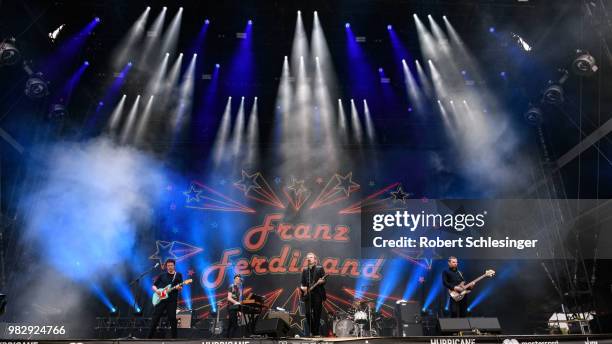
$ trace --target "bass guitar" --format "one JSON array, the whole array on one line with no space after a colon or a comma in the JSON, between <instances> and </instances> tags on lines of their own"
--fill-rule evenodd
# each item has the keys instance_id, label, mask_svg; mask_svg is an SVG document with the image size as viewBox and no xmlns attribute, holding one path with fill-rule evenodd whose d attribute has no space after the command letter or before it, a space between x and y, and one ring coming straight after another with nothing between
<instances>
[{"instance_id":1,"label":"bass guitar","mask_svg":"<svg viewBox=\"0 0 612 344\"><path fill-rule=\"evenodd\" d=\"M152 298L152 302L154 306L155 306L161 302L162 300L167 299L170 293L171 292L181 286L186 285L192 283L192 279L188 279L183 282L174 286L170 284L160 290L159 288L158 291L162 291L161 292L159 296L158 293L154 293Z\"/></svg>"},{"instance_id":2,"label":"bass guitar","mask_svg":"<svg viewBox=\"0 0 612 344\"><path fill-rule=\"evenodd\" d=\"M473 287L477 282L478 282L484 278L487 277L492 277L496 274L494 270L486 270L484 274L475 279L469 283L461 282L458 286L463 290L460 292L453 290L449 290L450 297L455 301L459 301L463 299L467 294L471 292L471 290L467 288Z\"/></svg>"}]
</instances>

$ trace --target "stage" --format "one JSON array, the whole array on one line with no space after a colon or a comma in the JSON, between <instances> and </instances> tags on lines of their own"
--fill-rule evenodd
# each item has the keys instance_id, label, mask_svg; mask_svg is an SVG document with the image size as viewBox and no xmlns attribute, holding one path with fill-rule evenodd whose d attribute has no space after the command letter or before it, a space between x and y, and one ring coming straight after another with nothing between
<instances>
[{"instance_id":1,"label":"stage","mask_svg":"<svg viewBox=\"0 0 612 344\"><path fill-rule=\"evenodd\" d=\"M106 340L84 339L76 339L57 341L50 340L38 341L40 343L56 343L60 344L85 343L97 344L146 343L163 343L170 342L178 344L281 344L320 343L353 343L376 344L407 343L454 344L483 344L492 343L515 344L605 344L612 343L612 334L601 334L597 335L492 335L470 336L438 336L396 337L370 337L356 338L352 337L334 338L283 338L279 339L263 338L245 338L228 340L224 339L192 339L188 340L182 339L158 339L150 340L138 339L130 340L122 339ZM35 343L36 341L19 340L23 342Z\"/></svg>"}]
</instances>

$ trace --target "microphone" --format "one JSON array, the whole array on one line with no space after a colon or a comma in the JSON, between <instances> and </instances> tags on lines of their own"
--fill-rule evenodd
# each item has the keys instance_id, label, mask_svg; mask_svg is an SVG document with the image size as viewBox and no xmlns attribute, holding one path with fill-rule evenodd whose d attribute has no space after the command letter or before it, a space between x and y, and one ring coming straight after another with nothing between
<instances>
[{"instance_id":1,"label":"microphone","mask_svg":"<svg viewBox=\"0 0 612 344\"><path fill-rule=\"evenodd\" d=\"M154 269L160 266L160 264L158 261L153 268Z\"/></svg>"}]
</instances>

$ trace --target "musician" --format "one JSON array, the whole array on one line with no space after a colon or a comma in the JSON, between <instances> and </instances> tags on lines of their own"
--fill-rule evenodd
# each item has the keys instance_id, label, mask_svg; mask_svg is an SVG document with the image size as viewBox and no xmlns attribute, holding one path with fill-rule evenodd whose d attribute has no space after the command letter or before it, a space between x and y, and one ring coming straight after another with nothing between
<instances>
[{"instance_id":1,"label":"musician","mask_svg":"<svg viewBox=\"0 0 612 344\"><path fill-rule=\"evenodd\" d=\"M154 308L151 325L148 335L148 338L152 338L160 320L161 316L165 313L168 321L171 327L171 334L172 338L177 338L177 326L176 311L179 291L182 290L182 286L178 286L176 290L171 291L166 299L161 300ZM154 281L152 288L154 292L161 296L163 288L169 285L175 286L183 282L182 275L175 270L176 261L173 259L167 259L164 265L166 271L157 276Z\"/></svg>"},{"instance_id":2,"label":"musician","mask_svg":"<svg viewBox=\"0 0 612 344\"><path fill-rule=\"evenodd\" d=\"M458 285L465 280L460 270L458 270L458 261L457 257L452 256L448 258L448 269L445 269L442 273L443 284L449 291L453 290L457 292L461 292L465 289ZM467 317L467 294L463 299L457 302L451 298L450 303L450 307L451 317L455 318L460 317ZM468 289L472 289L473 285L469 284L465 287Z\"/></svg>"},{"instance_id":3,"label":"musician","mask_svg":"<svg viewBox=\"0 0 612 344\"><path fill-rule=\"evenodd\" d=\"M319 282L319 285L312 289L308 298L305 303L306 311L306 318L308 322L310 334L312 336L320 336L320 322L323 303L326 299L325 282L325 272L323 267L317 264L317 257L313 252L309 252L306 257L307 265L302 271L301 280L301 289L303 293L306 293L309 287Z\"/></svg>"},{"instance_id":4,"label":"musician","mask_svg":"<svg viewBox=\"0 0 612 344\"><path fill-rule=\"evenodd\" d=\"M235 275L233 284L229 288L227 296L228 304L228 310L229 318L227 332L227 338L233 338L236 331L239 329L238 324L238 317L241 303L243 299L243 290L242 277L239 275Z\"/></svg>"}]
</instances>

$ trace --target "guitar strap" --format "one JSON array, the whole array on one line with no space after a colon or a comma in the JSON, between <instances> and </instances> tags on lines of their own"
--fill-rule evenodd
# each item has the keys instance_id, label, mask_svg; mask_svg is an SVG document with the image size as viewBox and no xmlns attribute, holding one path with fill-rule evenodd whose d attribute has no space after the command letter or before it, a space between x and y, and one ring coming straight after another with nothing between
<instances>
[{"instance_id":1,"label":"guitar strap","mask_svg":"<svg viewBox=\"0 0 612 344\"><path fill-rule=\"evenodd\" d=\"M457 271L461 278L465 281L465 279L460 270L457 270Z\"/></svg>"}]
</instances>

